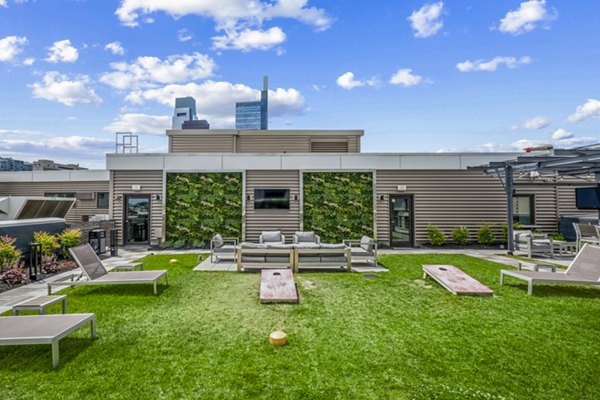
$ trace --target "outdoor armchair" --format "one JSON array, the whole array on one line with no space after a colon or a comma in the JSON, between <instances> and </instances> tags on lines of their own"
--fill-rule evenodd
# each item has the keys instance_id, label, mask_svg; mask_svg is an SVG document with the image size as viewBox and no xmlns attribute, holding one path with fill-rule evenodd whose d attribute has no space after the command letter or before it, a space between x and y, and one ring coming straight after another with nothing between
<instances>
[{"instance_id":1,"label":"outdoor armchair","mask_svg":"<svg viewBox=\"0 0 600 400\"><path fill-rule=\"evenodd\" d=\"M157 286L157 281L164 276L166 280L166 285L168 286L168 270L157 270L122 272L108 272L108 271L89 244L86 244L70 248L69 251L77 265L82 270L82 275L77 281L62 281L48 282L48 295L50 295L53 286L101 285L132 284L153 284L154 294L158 295Z\"/></svg>"},{"instance_id":2,"label":"outdoor armchair","mask_svg":"<svg viewBox=\"0 0 600 400\"><path fill-rule=\"evenodd\" d=\"M518 230L513 233L515 250L526 252L530 259L534 254L543 255L548 255L552 257L554 253L554 243L552 238L545 234L540 234L529 231L522 230Z\"/></svg>"},{"instance_id":3,"label":"outdoor armchair","mask_svg":"<svg viewBox=\"0 0 600 400\"><path fill-rule=\"evenodd\" d=\"M344 244L351 248L351 252L352 262L368 262L377 265L377 260L378 246L375 240L367 236L363 236L360 240L344 240Z\"/></svg>"},{"instance_id":4,"label":"outdoor armchair","mask_svg":"<svg viewBox=\"0 0 600 400\"><path fill-rule=\"evenodd\" d=\"M222 258L226 257L235 260L237 255L238 238L223 238L219 233L212 238L210 242L211 258L212 263L218 262Z\"/></svg>"},{"instance_id":5,"label":"outdoor armchair","mask_svg":"<svg viewBox=\"0 0 600 400\"><path fill-rule=\"evenodd\" d=\"M501 270L500 284L504 284L504 277L509 276L527 281L528 283L528 294L531 295L533 290L533 284L538 282L551 283L573 284L600 285L600 247L587 244L585 244L565 272L552 272L532 271L510 270Z\"/></svg>"}]
</instances>

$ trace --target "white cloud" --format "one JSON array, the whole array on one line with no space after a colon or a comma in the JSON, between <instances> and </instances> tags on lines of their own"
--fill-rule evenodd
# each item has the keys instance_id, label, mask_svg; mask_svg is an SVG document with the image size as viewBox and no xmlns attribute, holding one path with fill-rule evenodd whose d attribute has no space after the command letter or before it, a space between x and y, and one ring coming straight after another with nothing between
<instances>
[{"instance_id":1,"label":"white cloud","mask_svg":"<svg viewBox=\"0 0 600 400\"><path fill-rule=\"evenodd\" d=\"M18 54L22 52L21 46L27 45L28 41L26 37L12 36L8 36L0 40L0 62L9 62L14 60Z\"/></svg>"},{"instance_id":2,"label":"white cloud","mask_svg":"<svg viewBox=\"0 0 600 400\"><path fill-rule=\"evenodd\" d=\"M500 21L499 31L503 32L518 35L531 31L536 28L538 24L555 20L557 16L555 9L551 14L546 7L546 0L530 0L521 3L518 9L510 11Z\"/></svg>"},{"instance_id":3,"label":"white cloud","mask_svg":"<svg viewBox=\"0 0 600 400\"><path fill-rule=\"evenodd\" d=\"M7 7L6 0L0 0L0 6Z\"/></svg>"},{"instance_id":4,"label":"white cloud","mask_svg":"<svg viewBox=\"0 0 600 400\"><path fill-rule=\"evenodd\" d=\"M278 27L273 27L265 31L248 29L240 31L234 30L226 30L225 35L213 37L213 46L215 49L240 50L245 52L253 50L268 50L282 43L286 40L286 34Z\"/></svg>"},{"instance_id":5,"label":"white cloud","mask_svg":"<svg viewBox=\"0 0 600 400\"><path fill-rule=\"evenodd\" d=\"M23 60L23 64L27 66L31 66L32 65L35 63L35 59L30 57L31 58L27 58Z\"/></svg>"},{"instance_id":6,"label":"white cloud","mask_svg":"<svg viewBox=\"0 0 600 400\"><path fill-rule=\"evenodd\" d=\"M430 4L426 4L418 10L412 12L412 13L407 19L411 22L411 26L415 37L420 38L426 38L435 35L443 26L443 22L441 18L444 3L441 1L439 2Z\"/></svg>"},{"instance_id":7,"label":"white cloud","mask_svg":"<svg viewBox=\"0 0 600 400\"><path fill-rule=\"evenodd\" d=\"M214 60L209 56L198 53L193 54L175 55L170 56L165 60L155 57L139 57L130 63L122 62L111 63L111 68L116 71L103 74L100 81L113 87L119 89L131 89L155 87L158 84L164 84L181 82L206 78L213 75L213 71L216 67Z\"/></svg>"},{"instance_id":8,"label":"white cloud","mask_svg":"<svg viewBox=\"0 0 600 400\"><path fill-rule=\"evenodd\" d=\"M352 89L356 87L368 86L375 87L379 86L380 82L379 78L376 76L372 76L372 77L360 80L357 80L352 72L346 72L338 77L336 80L337 85L343 88L348 90Z\"/></svg>"},{"instance_id":9,"label":"white cloud","mask_svg":"<svg viewBox=\"0 0 600 400\"><path fill-rule=\"evenodd\" d=\"M390 84L399 85L407 87L413 86L426 83L432 83L431 80L412 73L412 69L407 68L403 69L400 69L395 73L391 77L389 82Z\"/></svg>"},{"instance_id":10,"label":"white cloud","mask_svg":"<svg viewBox=\"0 0 600 400\"><path fill-rule=\"evenodd\" d=\"M552 134L552 138L553 140L557 140L570 139L574 137L574 134L565 130L566 129L559 128Z\"/></svg>"},{"instance_id":11,"label":"white cloud","mask_svg":"<svg viewBox=\"0 0 600 400\"><path fill-rule=\"evenodd\" d=\"M166 129L169 129L171 125L171 116L166 116L150 115L138 113L128 113L124 114L120 114L110 125L104 127L104 130L112 132L130 132L134 133L164 136Z\"/></svg>"},{"instance_id":12,"label":"white cloud","mask_svg":"<svg viewBox=\"0 0 600 400\"><path fill-rule=\"evenodd\" d=\"M79 58L78 50L72 46L70 40L66 39L67 40L56 41L49 49L48 55L45 60L50 63L57 63L62 62L69 63L73 63Z\"/></svg>"},{"instance_id":13,"label":"white cloud","mask_svg":"<svg viewBox=\"0 0 600 400\"><path fill-rule=\"evenodd\" d=\"M87 86L90 81L87 75L79 76L71 79L66 75L59 74L57 71L46 72L43 78L43 82L37 82L29 86L33 89L33 97L44 99L51 101L56 101L68 106L73 106L76 104L98 104L102 103L102 99L96 95L95 91Z\"/></svg>"},{"instance_id":14,"label":"white cloud","mask_svg":"<svg viewBox=\"0 0 600 400\"><path fill-rule=\"evenodd\" d=\"M308 6L308 0L282 0L266 1L228 0L180 1L154 0L122 0L121 4L115 13L121 22L127 26L137 26L141 16L153 13L163 12L177 18L187 15L195 15L213 19L215 23L215 30L225 34L213 38L215 48L226 49L237 49L246 51L269 48L281 43L285 40L285 35L281 29L276 27L265 30L261 29L263 22L279 18L287 18L297 20L312 26L318 31L326 30L331 26L332 20L328 17L323 9Z\"/></svg>"},{"instance_id":15,"label":"white cloud","mask_svg":"<svg viewBox=\"0 0 600 400\"><path fill-rule=\"evenodd\" d=\"M0 129L0 135L21 136L36 136L40 134L40 132L38 131L27 130L15 129Z\"/></svg>"},{"instance_id":16,"label":"white cloud","mask_svg":"<svg viewBox=\"0 0 600 400\"><path fill-rule=\"evenodd\" d=\"M273 2L262 1L232 0L179 1L154 0L123 0L115 13L121 22L127 26L139 26L138 20L140 16L158 12L164 12L176 18L191 14L214 19L219 26L226 25L230 26L237 25L240 21L246 24L253 23L260 23L265 20L270 20L276 18L289 18L298 20L313 26L319 30L327 29L331 24L331 20L322 9L307 6L308 0L277 0Z\"/></svg>"},{"instance_id":17,"label":"white cloud","mask_svg":"<svg viewBox=\"0 0 600 400\"><path fill-rule=\"evenodd\" d=\"M600 118L600 100L594 99L588 99L586 103L577 107L575 113L574 113L568 117L568 121L572 123L579 122L591 118L597 119Z\"/></svg>"},{"instance_id":18,"label":"white cloud","mask_svg":"<svg viewBox=\"0 0 600 400\"><path fill-rule=\"evenodd\" d=\"M235 102L259 100L261 91L242 84L233 84L229 82L218 82L209 80L202 83L190 83L182 85L175 84L167 85L161 88L133 91L125 99L134 104L142 104L147 101L154 101L172 109L176 97L193 96L198 102L198 118L207 119L212 128L230 128L234 126L235 120ZM292 88L286 89L269 90L269 116L274 117L286 115L300 115L304 109L304 98L298 90Z\"/></svg>"},{"instance_id":19,"label":"white cloud","mask_svg":"<svg viewBox=\"0 0 600 400\"><path fill-rule=\"evenodd\" d=\"M520 125L516 125L512 126L513 131L514 130L522 128L522 129L535 130L541 129L546 127L549 125L549 121L547 117L541 116L537 116L526 120L522 123Z\"/></svg>"},{"instance_id":20,"label":"white cloud","mask_svg":"<svg viewBox=\"0 0 600 400\"><path fill-rule=\"evenodd\" d=\"M508 68L512 69L516 68L520 65L530 64L532 61L531 57L525 56L520 58L512 57L495 57L490 61L478 60L472 61L468 60L457 64L456 68L462 72L485 71L495 71L499 66L504 65Z\"/></svg>"},{"instance_id":21,"label":"white cloud","mask_svg":"<svg viewBox=\"0 0 600 400\"><path fill-rule=\"evenodd\" d=\"M117 55L123 55L125 54L125 50L122 46L120 42L116 41L112 42L105 45L104 49L112 52L112 54Z\"/></svg>"},{"instance_id":22,"label":"white cloud","mask_svg":"<svg viewBox=\"0 0 600 400\"><path fill-rule=\"evenodd\" d=\"M178 40L181 42L186 42L193 39L193 36L187 29L183 28L185 29L180 29L178 32Z\"/></svg>"}]
</instances>

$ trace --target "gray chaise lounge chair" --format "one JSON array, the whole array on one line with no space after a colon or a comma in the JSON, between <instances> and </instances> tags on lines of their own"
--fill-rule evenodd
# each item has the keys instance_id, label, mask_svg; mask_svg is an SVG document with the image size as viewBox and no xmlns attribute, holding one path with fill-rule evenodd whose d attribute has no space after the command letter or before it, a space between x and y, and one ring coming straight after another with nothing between
<instances>
[{"instance_id":1,"label":"gray chaise lounge chair","mask_svg":"<svg viewBox=\"0 0 600 400\"><path fill-rule=\"evenodd\" d=\"M166 284L168 287L168 270L162 270L137 271L127 272L108 272L92 248L89 244L82 245L68 249L74 260L82 271L82 279L74 281L68 281L48 282L48 294L50 295L53 286L99 285L132 284L153 284L154 294L158 295L157 286L157 281L164 276L166 280Z\"/></svg>"},{"instance_id":2,"label":"gray chaise lounge chair","mask_svg":"<svg viewBox=\"0 0 600 400\"><path fill-rule=\"evenodd\" d=\"M55 369L59 364L59 341L72 332L89 323L91 324L91 332L92 338L96 338L96 333L95 314L63 314L59 315L42 315L22 316L0 317L0 345L21 345L44 344L51 344L52 348L52 364Z\"/></svg>"},{"instance_id":3,"label":"gray chaise lounge chair","mask_svg":"<svg viewBox=\"0 0 600 400\"><path fill-rule=\"evenodd\" d=\"M500 281L501 286L504 282L504 277L509 276L524 280L528 282L528 294L532 295L533 284L537 282L571 284L583 284L600 286L600 247L587 244L585 244L581 250L564 273L560 272L559 273L535 271L501 270Z\"/></svg>"},{"instance_id":4,"label":"gray chaise lounge chair","mask_svg":"<svg viewBox=\"0 0 600 400\"><path fill-rule=\"evenodd\" d=\"M579 251L581 247L584 243L589 243L595 245L600 245L600 236L597 229L594 225L586 224L581 224L575 223L573 224L576 234L576 250Z\"/></svg>"}]
</instances>

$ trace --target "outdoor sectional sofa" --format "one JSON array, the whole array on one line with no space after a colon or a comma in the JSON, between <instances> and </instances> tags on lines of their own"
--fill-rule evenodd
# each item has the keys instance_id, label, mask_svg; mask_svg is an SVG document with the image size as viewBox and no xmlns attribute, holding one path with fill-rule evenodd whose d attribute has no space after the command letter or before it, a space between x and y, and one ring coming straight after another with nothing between
<instances>
[{"instance_id":1,"label":"outdoor sectional sofa","mask_svg":"<svg viewBox=\"0 0 600 400\"><path fill-rule=\"evenodd\" d=\"M244 242L239 245L237 251L237 263L238 271L242 271L242 267L251 269L276 268L290 268L296 271L300 269L344 269L350 272L352 259L351 248L343 243L337 244L328 244L320 243L320 238L312 232L296 232L292 244L285 244L285 236L277 231L272 232L264 232L260 235L259 243L252 243Z\"/></svg>"}]
</instances>

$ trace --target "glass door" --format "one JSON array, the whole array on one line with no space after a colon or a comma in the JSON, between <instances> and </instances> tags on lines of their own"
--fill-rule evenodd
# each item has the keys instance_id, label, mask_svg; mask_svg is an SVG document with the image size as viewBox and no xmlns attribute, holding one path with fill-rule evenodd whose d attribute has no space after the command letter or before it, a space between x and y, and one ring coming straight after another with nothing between
<instances>
[{"instance_id":1,"label":"glass door","mask_svg":"<svg viewBox=\"0 0 600 400\"><path fill-rule=\"evenodd\" d=\"M390 234L391 242L391 246L396 247L409 247L413 246L413 196L390 196L390 222L391 230Z\"/></svg>"},{"instance_id":2,"label":"glass door","mask_svg":"<svg viewBox=\"0 0 600 400\"><path fill-rule=\"evenodd\" d=\"M149 242L149 228L150 206L150 197L146 195L129 195L125 197L125 219L124 223L125 227L125 244L141 244Z\"/></svg>"}]
</instances>

